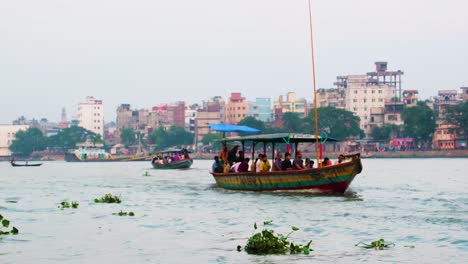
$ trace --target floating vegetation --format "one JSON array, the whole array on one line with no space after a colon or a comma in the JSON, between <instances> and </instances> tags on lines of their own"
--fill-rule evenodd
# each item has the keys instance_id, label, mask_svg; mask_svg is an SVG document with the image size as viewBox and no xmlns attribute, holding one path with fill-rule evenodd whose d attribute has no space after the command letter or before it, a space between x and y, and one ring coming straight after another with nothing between
<instances>
[{"instance_id":1,"label":"floating vegetation","mask_svg":"<svg viewBox=\"0 0 468 264\"><path fill-rule=\"evenodd\" d=\"M395 245L395 244L391 242L387 242L383 239L378 239L380 240L373 241L369 244L362 242L360 242L354 246L359 246L363 248L369 249L382 250L390 247L394 247Z\"/></svg>"},{"instance_id":2,"label":"floating vegetation","mask_svg":"<svg viewBox=\"0 0 468 264\"><path fill-rule=\"evenodd\" d=\"M0 227L0 235L6 235L11 234L15 235L19 233L19 230L15 227L11 227L13 228L9 231L5 231L1 229L7 229L9 227L10 223L10 221L2 217L4 216L0 215L1 226Z\"/></svg>"},{"instance_id":3,"label":"floating vegetation","mask_svg":"<svg viewBox=\"0 0 468 264\"><path fill-rule=\"evenodd\" d=\"M135 216L134 212L123 212L121 209L121 211L117 213L113 213L113 215L125 216L129 215L127 216Z\"/></svg>"},{"instance_id":4,"label":"floating vegetation","mask_svg":"<svg viewBox=\"0 0 468 264\"><path fill-rule=\"evenodd\" d=\"M255 254L259 255L274 254L287 254L288 252L291 254L309 254L312 249L310 247L312 241L309 241L306 245L296 244L292 242L288 241L288 237L294 232L299 230L299 228L293 226L291 231L285 236L279 233L275 235L274 230L268 230L265 226L271 225L273 221L265 221L263 224L264 227L262 231L254 234L249 238L246 245L243 249L249 254ZM242 251L242 248L239 244L237 247L237 251ZM257 229L257 225L258 224L254 223L254 233Z\"/></svg>"},{"instance_id":5,"label":"floating vegetation","mask_svg":"<svg viewBox=\"0 0 468 264\"><path fill-rule=\"evenodd\" d=\"M414 249L416 247L413 245L405 245L404 247L410 248Z\"/></svg>"},{"instance_id":6,"label":"floating vegetation","mask_svg":"<svg viewBox=\"0 0 468 264\"><path fill-rule=\"evenodd\" d=\"M71 205L68 201L62 201L59 206L60 209L70 208L70 207L75 209L78 208L79 204L77 201L72 201Z\"/></svg>"},{"instance_id":7,"label":"floating vegetation","mask_svg":"<svg viewBox=\"0 0 468 264\"><path fill-rule=\"evenodd\" d=\"M149 172L147 170L144 174L143 172L143 176L151 176Z\"/></svg>"},{"instance_id":8,"label":"floating vegetation","mask_svg":"<svg viewBox=\"0 0 468 264\"><path fill-rule=\"evenodd\" d=\"M94 201L96 203L121 203L121 201L120 196L114 196L111 194L106 194L106 195L100 198L101 199L95 198Z\"/></svg>"}]
</instances>

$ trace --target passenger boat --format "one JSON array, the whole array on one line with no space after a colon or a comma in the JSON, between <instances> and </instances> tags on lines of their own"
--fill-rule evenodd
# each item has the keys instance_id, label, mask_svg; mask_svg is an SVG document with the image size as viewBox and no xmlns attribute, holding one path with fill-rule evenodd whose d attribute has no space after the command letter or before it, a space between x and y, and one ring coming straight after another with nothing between
<instances>
[{"instance_id":1,"label":"passenger boat","mask_svg":"<svg viewBox=\"0 0 468 264\"><path fill-rule=\"evenodd\" d=\"M296 170L276 171L257 173L258 172L220 173L211 172L218 186L226 189L235 190L262 191L291 190L308 189L331 193L344 193L353 180L355 176L361 172L362 168L360 154L345 155L345 161L339 164L304 170ZM272 153L270 157L274 157L275 145L280 143L295 144L295 151L297 151L298 144L307 142L312 143L316 141L315 135L303 134L295 134L281 133L279 134L266 134L251 136L223 138L221 142L241 142L243 150L246 142L252 142L252 157L255 157L255 147L258 143L262 143L264 149L263 153L265 154L267 145L271 144ZM334 139L328 139L330 142Z\"/></svg>"},{"instance_id":2,"label":"passenger boat","mask_svg":"<svg viewBox=\"0 0 468 264\"><path fill-rule=\"evenodd\" d=\"M162 170L179 169L186 169L190 168L194 161L190 158L189 153L186 149L174 149L160 152L152 159L151 163L154 169ZM179 160L174 160L172 157L175 155L179 155L182 154L183 158Z\"/></svg>"},{"instance_id":3,"label":"passenger boat","mask_svg":"<svg viewBox=\"0 0 468 264\"><path fill-rule=\"evenodd\" d=\"M130 158L126 157L114 157L103 149L103 144L101 143L83 142L85 143L78 143L76 149L68 152L65 155L65 160L68 162L105 162L126 161Z\"/></svg>"}]
</instances>

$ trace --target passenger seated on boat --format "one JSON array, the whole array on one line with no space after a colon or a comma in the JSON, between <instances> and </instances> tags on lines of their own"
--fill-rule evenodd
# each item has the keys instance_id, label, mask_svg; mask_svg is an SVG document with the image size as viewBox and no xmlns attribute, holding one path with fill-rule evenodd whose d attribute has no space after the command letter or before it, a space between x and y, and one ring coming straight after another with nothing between
<instances>
[{"instance_id":1,"label":"passenger seated on boat","mask_svg":"<svg viewBox=\"0 0 468 264\"><path fill-rule=\"evenodd\" d=\"M249 168L249 163L250 159L249 158L245 158L241 163L238 168L238 172L248 172Z\"/></svg>"},{"instance_id":2,"label":"passenger seated on boat","mask_svg":"<svg viewBox=\"0 0 468 264\"><path fill-rule=\"evenodd\" d=\"M278 171L282 170L281 165L283 156L282 152L278 152L275 158L273 166L272 171Z\"/></svg>"},{"instance_id":3,"label":"passenger seated on boat","mask_svg":"<svg viewBox=\"0 0 468 264\"><path fill-rule=\"evenodd\" d=\"M327 157L325 157L323 161L323 166L331 166L332 165L332 161Z\"/></svg>"},{"instance_id":4,"label":"passenger seated on boat","mask_svg":"<svg viewBox=\"0 0 468 264\"><path fill-rule=\"evenodd\" d=\"M180 158L178 154L174 154L172 157L172 161L175 162L180 160Z\"/></svg>"},{"instance_id":5,"label":"passenger seated on boat","mask_svg":"<svg viewBox=\"0 0 468 264\"><path fill-rule=\"evenodd\" d=\"M260 172L260 165L262 158L263 154L258 154L257 158L254 161L251 166L251 171L254 172Z\"/></svg>"},{"instance_id":6,"label":"passenger seated on boat","mask_svg":"<svg viewBox=\"0 0 468 264\"><path fill-rule=\"evenodd\" d=\"M301 152L296 152L296 154L295 158L293 162L293 168L297 170L304 170L305 168L303 164L302 156Z\"/></svg>"},{"instance_id":7,"label":"passenger seated on boat","mask_svg":"<svg viewBox=\"0 0 468 264\"><path fill-rule=\"evenodd\" d=\"M230 172L238 172L238 169L241 164L241 162L237 162L233 163L230 167Z\"/></svg>"},{"instance_id":8,"label":"passenger seated on boat","mask_svg":"<svg viewBox=\"0 0 468 264\"><path fill-rule=\"evenodd\" d=\"M339 164L343 162L345 158L343 154L340 154L338 157L338 159L335 164Z\"/></svg>"},{"instance_id":9,"label":"passenger seated on boat","mask_svg":"<svg viewBox=\"0 0 468 264\"><path fill-rule=\"evenodd\" d=\"M212 166L212 172L221 173L223 172L223 165L222 161L220 161L218 156L215 156L214 158L214 162Z\"/></svg>"},{"instance_id":10,"label":"passenger seated on boat","mask_svg":"<svg viewBox=\"0 0 468 264\"><path fill-rule=\"evenodd\" d=\"M305 168L308 169L312 169L314 166L314 161L309 158L306 158L305 161Z\"/></svg>"},{"instance_id":11,"label":"passenger seated on boat","mask_svg":"<svg viewBox=\"0 0 468 264\"><path fill-rule=\"evenodd\" d=\"M291 170L293 169L291 161L291 154L288 152L285 153L285 158L282 162L281 169L284 170Z\"/></svg>"},{"instance_id":12,"label":"passenger seated on boat","mask_svg":"<svg viewBox=\"0 0 468 264\"><path fill-rule=\"evenodd\" d=\"M260 172L269 172L271 168L271 165L267 157L267 155L263 155L262 158L262 159L260 163Z\"/></svg>"}]
</instances>

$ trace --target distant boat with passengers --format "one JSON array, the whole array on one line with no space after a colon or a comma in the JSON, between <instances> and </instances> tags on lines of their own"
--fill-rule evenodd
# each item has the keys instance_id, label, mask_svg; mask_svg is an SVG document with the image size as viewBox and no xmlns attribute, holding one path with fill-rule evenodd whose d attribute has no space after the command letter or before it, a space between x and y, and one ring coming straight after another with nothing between
<instances>
[{"instance_id":1,"label":"distant boat with passengers","mask_svg":"<svg viewBox=\"0 0 468 264\"><path fill-rule=\"evenodd\" d=\"M188 149L173 149L159 152L156 156L153 157L151 163L154 169L162 170L177 169L187 169L191 167L193 163L193 159L190 158Z\"/></svg>"},{"instance_id":2,"label":"distant boat with passengers","mask_svg":"<svg viewBox=\"0 0 468 264\"><path fill-rule=\"evenodd\" d=\"M65 160L68 162L103 162L124 161L128 161L130 157L115 157L110 154L104 150L104 144L100 143L86 142L76 144L76 149L70 151L65 154Z\"/></svg>"}]
</instances>

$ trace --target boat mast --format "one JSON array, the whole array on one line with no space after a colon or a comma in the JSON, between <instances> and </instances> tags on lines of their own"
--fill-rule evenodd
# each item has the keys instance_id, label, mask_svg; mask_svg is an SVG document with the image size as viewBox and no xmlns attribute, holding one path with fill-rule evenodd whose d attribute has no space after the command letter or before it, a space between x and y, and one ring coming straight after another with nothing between
<instances>
[{"instance_id":1,"label":"boat mast","mask_svg":"<svg viewBox=\"0 0 468 264\"><path fill-rule=\"evenodd\" d=\"M314 114L315 136L316 140L315 144L316 156L318 167L319 168L321 167L320 146L319 138L318 123L317 97L316 80L315 60L314 51L314 44L312 21L312 12L311 1L313 0L308 0L309 21L310 37L311 54L312 70L313 81L314 95Z\"/></svg>"}]
</instances>

